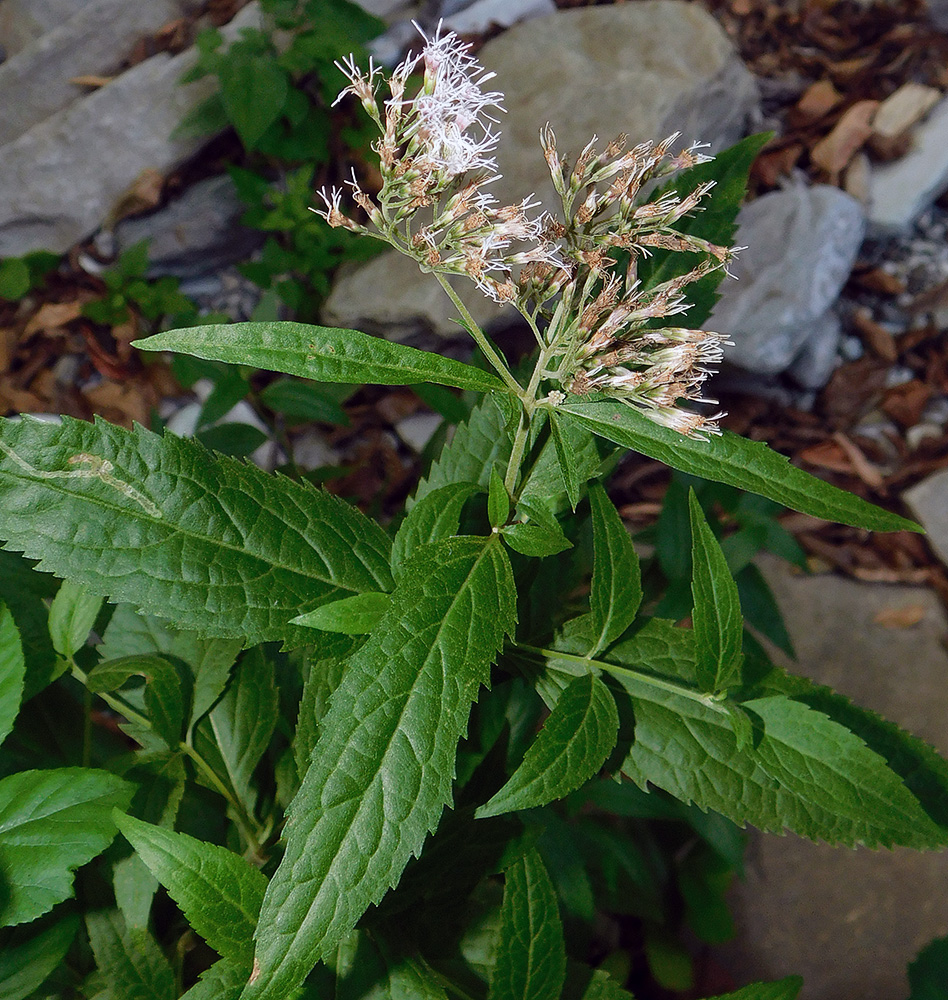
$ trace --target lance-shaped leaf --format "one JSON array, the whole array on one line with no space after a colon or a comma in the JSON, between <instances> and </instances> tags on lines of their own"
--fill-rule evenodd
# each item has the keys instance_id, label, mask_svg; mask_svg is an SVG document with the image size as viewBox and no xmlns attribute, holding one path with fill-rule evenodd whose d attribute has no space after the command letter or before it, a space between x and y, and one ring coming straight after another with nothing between
<instances>
[{"instance_id":1,"label":"lance-shaped leaf","mask_svg":"<svg viewBox=\"0 0 948 1000\"><path fill-rule=\"evenodd\" d=\"M89 591L84 587L70 580L64 580L50 607L49 620L49 629L54 648L62 657L71 658L86 642L102 604L102 597Z\"/></svg>"},{"instance_id":2,"label":"lance-shaped leaf","mask_svg":"<svg viewBox=\"0 0 948 1000\"><path fill-rule=\"evenodd\" d=\"M565 489L571 507L574 511L580 499L580 474L577 467L577 461L569 441L566 428L555 411L551 411L549 415L551 434Z\"/></svg>"},{"instance_id":3,"label":"lance-shaped leaf","mask_svg":"<svg viewBox=\"0 0 948 1000\"><path fill-rule=\"evenodd\" d=\"M482 487L474 483L458 482L438 488L425 495L414 504L401 524L393 542L391 560L393 574L398 578L402 566L410 554L420 546L457 534L462 510L468 499L475 494L482 492Z\"/></svg>"},{"instance_id":4,"label":"lance-shaped leaf","mask_svg":"<svg viewBox=\"0 0 948 1000\"><path fill-rule=\"evenodd\" d=\"M596 483L589 490L593 530L594 560L590 597L591 621L594 642L590 653L594 655L617 639L629 626L634 619L642 599L641 577L638 559L629 534L602 486Z\"/></svg>"},{"instance_id":5,"label":"lance-shaped leaf","mask_svg":"<svg viewBox=\"0 0 948 1000\"><path fill-rule=\"evenodd\" d=\"M378 592L367 592L338 600L322 606L293 619L293 623L320 630L348 635L367 634L374 630L390 603L390 594Z\"/></svg>"},{"instance_id":6,"label":"lance-shaped leaf","mask_svg":"<svg viewBox=\"0 0 948 1000\"><path fill-rule=\"evenodd\" d=\"M0 744L12 729L18 713L23 692L26 666L20 636L12 615L6 604L0 601Z\"/></svg>"},{"instance_id":7,"label":"lance-shaped leaf","mask_svg":"<svg viewBox=\"0 0 948 1000\"><path fill-rule=\"evenodd\" d=\"M251 971L253 953L253 935L267 883L265 876L241 857L225 848L127 816L115 814L114 818L122 833L131 843L151 872L166 889L194 930L220 955L242 965L247 975Z\"/></svg>"},{"instance_id":8,"label":"lance-shaped leaf","mask_svg":"<svg viewBox=\"0 0 948 1000\"><path fill-rule=\"evenodd\" d=\"M760 982L751 984L733 992L712 998L712 1000L795 1000L803 984L802 978L798 976L790 976L775 982Z\"/></svg>"},{"instance_id":9,"label":"lance-shaped leaf","mask_svg":"<svg viewBox=\"0 0 948 1000\"><path fill-rule=\"evenodd\" d=\"M847 845L890 846L895 844L931 849L948 843L948 831L935 823L888 762L848 728L801 701L777 694L740 703L755 726L751 743L740 746L727 708L696 689L693 633L655 619L592 663L582 655L547 653L548 668L573 675L597 668L610 677L622 718L634 716L634 734L624 734L629 748L620 770L644 789L649 782L684 802L720 812L741 826L747 823L776 833L788 828L811 839ZM582 653L581 636L558 640L558 648ZM629 697L628 709L622 705L621 691Z\"/></svg>"},{"instance_id":10,"label":"lance-shaped leaf","mask_svg":"<svg viewBox=\"0 0 948 1000\"><path fill-rule=\"evenodd\" d=\"M86 926L98 969L88 984L96 990L95 997L120 997L124 1000L174 1000L177 993L172 967L151 934L143 928L128 928L117 909L87 913Z\"/></svg>"},{"instance_id":11,"label":"lance-shaped leaf","mask_svg":"<svg viewBox=\"0 0 948 1000\"><path fill-rule=\"evenodd\" d=\"M367 908L396 883L410 857L418 854L449 800L457 746L480 685L487 682L491 662L514 625L516 596L510 567L498 539L459 537L423 547L408 562L379 628L352 657L332 697L304 782L288 813L286 853L268 888L259 922L255 977L244 993L245 1000L282 1000L302 982L314 963L328 956Z\"/></svg>"},{"instance_id":12,"label":"lance-shaped leaf","mask_svg":"<svg viewBox=\"0 0 948 1000\"><path fill-rule=\"evenodd\" d=\"M82 768L63 768L41 771L22 771L4 778L0 785L0 926L9 926L35 919L72 894L73 872L105 849L114 837L116 830L111 814L113 808L127 808L134 787L108 772Z\"/></svg>"},{"instance_id":13,"label":"lance-shaped leaf","mask_svg":"<svg viewBox=\"0 0 948 1000\"><path fill-rule=\"evenodd\" d=\"M451 359L355 331L287 322L248 322L190 328L163 332L133 343L140 349L186 353L205 359L252 366L324 382L363 383L398 385L430 382L478 391L506 391L504 384L496 375Z\"/></svg>"},{"instance_id":14,"label":"lance-shaped leaf","mask_svg":"<svg viewBox=\"0 0 948 1000\"><path fill-rule=\"evenodd\" d=\"M537 851L532 849L507 869L503 901L501 909L501 925L496 963L490 981L489 1000L547 1000L559 996L565 979L566 965L565 943L553 884Z\"/></svg>"},{"instance_id":15,"label":"lance-shaped leaf","mask_svg":"<svg viewBox=\"0 0 948 1000\"><path fill-rule=\"evenodd\" d=\"M8 546L41 560L41 568L86 585L93 592L138 605L183 627L224 638L240 638L247 644L280 639L296 644L312 641L312 632L286 623L298 613L350 594L391 588L388 539L377 524L347 504L316 488L266 473L250 464L210 453L195 441L154 434L138 426L133 432L101 421L93 424L65 418L60 426L32 419L0 420L0 507L5 512L0 530Z\"/></svg>"},{"instance_id":16,"label":"lance-shaped leaf","mask_svg":"<svg viewBox=\"0 0 948 1000\"><path fill-rule=\"evenodd\" d=\"M739 679L742 660L743 622L737 585L729 570L723 551L706 520L695 493L692 489L689 493L689 503L692 539L692 592L694 601L693 624L696 654L697 681L703 690L714 692L725 689Z\"/></svg>"},{"instance_id":17,"label":"lance-shaped leaf","mask_svg":"<svg viewBox=\"0 0 948 1000\"><path fill-rule=\"evenodd\" d=\"M726 431L707 440L687 437L656 423L637 410L616 401L600 400L562 404L557 410L601 437L660 461L673 468L702 478L724 483L767 497L793 509L825 519L878 531L921 530L916 523L872 505L856 496L831 485L790 464L786 458L763 443L751 441Z\"/></svg>"},{"instance_id":18,"label":"lance-shaped leaf","mask_svg":"<svg viewBox=\"0 0 948 1000\"><path fill-rule=\"evenodd\" d=\"M539 807L561 798L580 787L598 772L615 745L619 719L613 696L603 682L591 673L572 680L560 696L551 714L510 780L475 814L478 819L516 810Z\"/></svg>"},{"instance_id":19,"label":"lance-shaped leaf","mask_svg":"<svg viewBox=\"0 0 948 1000\"><path fill-rule=\"evenodd\" d=\"M78 916L68 913L60 919L0 931L0 999L5 1000L21 1000L33 994L51 973L60 967L75 937L79 924Z\"/></svg>"}]
</instances>

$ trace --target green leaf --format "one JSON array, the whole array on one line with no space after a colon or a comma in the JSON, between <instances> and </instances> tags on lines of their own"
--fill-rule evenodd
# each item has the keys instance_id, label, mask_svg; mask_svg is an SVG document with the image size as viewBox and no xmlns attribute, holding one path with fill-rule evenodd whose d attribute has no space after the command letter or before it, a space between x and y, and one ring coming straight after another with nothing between
<instances>
[{"instance_id":1,"label":"green leaf","mask_svg":"<svg viewBox=\"0 0 948 1000\"><path fill-rule=\"evenodd\" d=\"M484 818L516 810L543 806L576 790L597 773L615 746L619 720L614 699L605 684L591 673L571 681L561 695L548 719L513 776L488 802L476 811L476 818Z\"/></svg>"},{"instance_id":2,"label":"green leaf","mask_svg":"<svg viewBox=\"0 0 948 1000\"><path fill-rule=\"evenodd\" d=\"M406 560L416 548L457 534L463 507L470 497L483 491L482 487L474 483L456 482L439 488L427 493L412 506L399 528L392 545L392 571L397 579Z\"/></svg>"},{"instance_id":3,"label":"green leaf","mask_svg":"<svg viewBox=\"0 0 948 1000\"><path fill-rule=\"evenodd\" d=\"M181 910L191 927L222 957L241 964L249 976L253 958L253 934L267 884L265 876L241 857L225 848L127 816L115 815L115 820L120 830Z\"/></svg>"},{"instance_id":4,"label":"green leaf","mask_svg":"<svg viewBox=\"0 0 948 1000\"><path fill-rule=\"evenodd\" d=\"M196 747L215 765L218 773L225 775L240 801L252 812L256 803L256 794L252 786L254 772L269 744L279 718L279 693L276 686L274 662L259 646L243 655L238 663L232 680L224 695L196 730ZM211 748L206 746L208 739L214 741Z\"/></svg>"},{"instance_id":5,"label":"green leaf","mask_svg":"<svg viewBox=\"0 0 948 1000\"><path fill-rule=\"evenodd\" d=\"M133 791L132 786L107 772L83 768L64 768L42 771L22 771L0 780L0 926L10 926L35 919L72 894L73 871L106 849L116 834L111 812L114 807L127 808Z\"/></svg>"},{"instance_id":6,"label":"green leaf","mask_svg":"<svg viewBox=\"0 0 948 1000\"><path fill-rule=\"evenodd\" d=\"M775 597L769 585L757 565L752 563L744 567L735 577L742 612L747 622L768 639L779 649L792 659L796 659L794 647Z\"/></svg>"},{"instance_id":7,"label":"green leaf","mask_svg":"<svg viewBox=\"0 0 948 1000\"><path fill-rule=\"evenodd\" d=\"M693 986L694 972L692 957L680 940L672 933L670 928L646 925L645 931L644 950L650 973L662 988L675 992L689 992Z\"/></svg>"},{"instance_id":8,"label":"green leaf","mask_svg":"<svg viewBox=\"0 0 948 1000\"><path fill-rule=\"evenodd\" d=\"M19 633L11 613L6 604L0 601L0 744L12 729L18 714L23 693L26 665Z\"/></svg>"},{"instance_id":9,"label":"green leaf","mask_svg":"<svg viewBox=\"0 0 948 1000\"><path fill-rule=\"evenodd\" d=\"M492 466L490 472L488 504L488 517L490 525L495 528L505 525L510 515L510 497L504 484L503 478L495 466Z\"/></svg>"},{"instance_id":10,"label":"green leaf","mask_svg":"<svg viewBox=\"0 0 948 1000\"><path fill-rule=\"evenodd\" d=\"M511 571L502 547L494 539L454 538L419 549L407 565L379 628L351 658L332 700L301 789L290 808L286 831L287 851L269 886L259 922L257 959L261 975L245 990L245 1000L281 1000L303 981L314 963L328 956L367 908L396 883L410 857L419 853L427 833L434 830L449 799L456 749L480 685L487 682L491 662L514 625L516 600Z\"/></svg>"},{"instance_id":11,"label":"green leaf","mask_svg":"<svg viewBox=\"0 0 948 1000\"><path fill-rule=\"evenodd\" d=\"M181 1000L238 1000L247 980L247 972L241 965L221 959L200 975L198 982L182 995Z\"/></svg>"},{"instance_id":12,"label":"green leaf","mask_svg":"<svg viewBox=\"0 0 948 1000\"><path fill-rule=\"evenodd\" d=\"M128 601L185 627L222 638L240 638L247 644L276 639L298 644L311 641L311 632L286 623L297 613L349 594L390 588L389 540L380 527L351 506L307 485L269 474L248 464L209 453L197 443L170 435L162 437L137 426L133 432L101 421L93 425L66 417L60 426L32 419L0 420L0 506L5 511L1 530L9 546L41 560L40 566L117 601Z\"/></svg>"},{"instance_id":13,"label":"green leaf","mask_svg":"<svg viewBox=\"0 0 948 1000\"><path fill-rule=\"evenodd\" d=\"M61 965L75 937L79 924L78 916L72 914L66 914L52 923L45 922L27 925L11 930L0 931L0 1000L22 1000L34 993L48 977Z\"/></svg>"},{"instance_id":14,"label":"green leaf","mask_svg":"<svg viewBox=\"0 0 948 1000\"><path fill-rule=\"evenodd\" d=\"M330 632L352 635L368 634L373 631L389 606L392 595L378 592L369 592L332 602L290 620L295 624Z\"/></svg>"},{"instance_id":15,"label":"green leaf","mask_svg":"<svg viewBox=\"0 0 948 1000\"><path fill-rule=\"evenodd\" d=\"M561 1000L634 1000L631 993L625 990L605 971L601 969L594 970L579 963L569 961L567 968L567 977Z\"/></svg>"},{"instance_id":16,"label":"green leaf","mask_svg":"<svg viewBox=\"0 0 948 1000\"><path fill-rule=\"evenodd\" d=\"M946 843L946 831L935 824L892 768L849 729L799 701L780 695L757 698L740 705L754 723L753 743L740 750L728 709L695 689L694 641L692 633L655 619L596 659L549 654L548 665L571 676L597 668L610 677L622 719L634 714L634 734L624 736L629 749L621 770L644 790L649 782L684 802L717 811L740 825L751 823L761 829L781 833L785 827L811 839L849 845L937 847ZM556 645L582 652L582 637L563 637ZM621 690L630 698L628 709L621 704Z\"/></svg>"},{"instance_id":17,"label":"green leaf","mask_svg":"<svg viewBox=\"0 0 948 1000\"><path fill-rule=\"evenodd\" d=\"M288 75L271 56L232 55L220 61L218 72L220 83L220 96L227 116L247 149L253 149L270 126L279 118L287 99L289 88Z\"/></svg>"},{"instance_id":18,"label":"green leaf","mask_svg":"<svg viewBox=\"0 0 948 1000\"><path fill-rule=\"evenodd\" d=\"M86 925L97 968L90 985L97 990L91 1000L174 1000L177 993L172 967L147 929L128 928L117 909L87 913Z\"/></svg>"},{"instance_id":19,"label":"green leaf","mask_svg":"<svg viewBox=\"0 0 948 1000\"><path fill-rule=\"evenodd\" d=\"M68 659L72 658L75 654L86 642L102 604L102 597L92 593L80 584L66 579L62 584L50 607L49 624L50 635L56 652Z\"/></svg>"},{"instance_id":20,"label":"green leaf","mask_svg":"<svg viewBox=\"0 0 948 1000\"><path fill-rule=\"evenodd\" d=\"M571 507L574 512L580 499L580 489L579 474L575 457L571 445L567 438L567 432L565 427L556 411L551 411L549 417L552 436L555 450L567 495Z\"/></svg>"},{"instance_id":21,"label":"green leaf","mask_svg":"<svg viewBox=\"0 0 948 1000\"><path fill-rule=\"evenodd\" d=\"M705 518L694 491L689 490L689 502L692 542L692 592L694 601L693 624L696 654L696 669L698 684L705 691L714 692L725 690L739 681L742 662L743 621L737 585L729 570L724 554Z\"/></svg>"},{"instance_id":22,"label":"green leaf","mask_svg":"<svg viewBox=\"0 0 948 1000\"><path fill-rule=\"evenodd\" d=\"M641 575L638 558L628 531L601 485L597 483L590 487L589 494L593 532L594 558L590 597L591 623L594 634L594 642L589 654L594 655L617 639L629 626L635 618L642 599Z\"/></svg>"},{"instance_id":23,"label":"green leaf","mask_svg":"<svg viewBox=\"0 0 948 1000\"><path fill-rule=\"evenodd\" d=\"M291 322L245 322L216 326L195 327L163 332L133 343L142 350L177 351L207 359L245 365L326 382L365 383L401 385L430 382L479 391L507 391L498 376L454 360L351 330L314 326Z\"/></svg>"},{"instance_id":24,"label":"green leaf","mask_svg":"<svg viewBox=\"0 0 948 1000\"><path fill-rule=\"evenodd\" d=\"M486 490L489 484L491 467L499 466L498 471L503 472L509 459L512 445L506 428L507 420L495 397L487 396L473 411L469 419L458 427L454 436L419 485L414 496L415 504L435 490L461 482L475 484Z\"/></svg>"},{"instance_id":25,"label":"green leaf","mask_svg":"<svg viewBox=\"0 0 948 1000\"><path fill-rule=\"evenodd\" d=\"M948 937L942 937L929 943L908 967L908 977L911 990L910 1000L948 1000Z\"/></svg>"},{"instance_id":26,"label":"green leaf","mask_svg":"<svg viewBox=\"0 0 948 1000\"><path fill-rule=\"evenodd\" d=\"M54 577L35 571L31 562L18 553L0 550L0 598L11 612L20 637L25 664L21 703L29 700L53 681L66 666L56 655L49 636L47 599L54 596L60 584Z\"/></svg>"},{"instance_id":27,"label":"green leaf","mask_svg":"<svg viewBox=\"0 0 948 1000\"><path fill-rule=\"evenodd\" d=\"M554 887L537 851L533 848L507 869L501 916L502 921L496 962L490 981L489 1000L549 1000L560 995L566 972L565 947Z\"/></svg>"},{"instance_id":28,"label":"green leaf","mask_svg":"<svg viewBox=\"0 0 948 1000\"><path fill-rule=\"evenodd\" d=\"M789 464L788 460L765 444L748 440L727 431L706 441L684 436L651 420L633 408L611 400L600 399L595 401L563 404L558 411L600 436L692 475L727 484L767 497L793 509L825 519L878 531L921 530L917 524L866 502Z\"/></svg>"},{"instance_id":29,"label":"green leaf","mask_svg":"<svg viewBox=\"0 0 948 1000\"><path fill-rule=\"evenodd\" d=\"M276 380L261 391L260 398L270 409L292 420L314 421L344 426L349 424L349 418L336 400L321 392L312 384L302 380L286 378Z\"/></svg>"},{"instance_id":30,"label":"green leaf","mask_svg":"<svg viewBox=\"0 0 948 1000\"><path fill-rule=\"evenodd\" d=\"M196 435L196 439L208 449L229 456L240 458L250 455L268 440L267 435L258 428L249 424L237 422L228 422L200 431Z\"/></svg>"},{"instance_id":31,"label":"green leaf","mask_svg":"<svg viewBox=\"0 0 948 1000\"><path fill-rule=\"evenodd\" d=\"M803 984L803 980L798 976L791 976L780 980L768 983L760 982L748 985L734 992L717 996L712 1000L795 1000Z\"/></svg>"},{"instance_id":32,"label":"green leaf","mask_svg":"<svg viewBox=\"0 0 948 1000\"><path fill-rule=\"evenodd\" d=\"M20 258L8 258L0 261L0 298L10 301L15 301L20 299L28 293L31 287L31 280L28 265Z\"/></svg>"},{"instance_id":33,"label":"green leaf","mask_svg":"<svg viewBox=\"0 0 948 1000\"><path fill-rule=\"evenodd\" d=\"M500 533L511 548L525 556L534 557L543 557L556 554L572 547L572 545L558 525L554 527L545 523L527 523L519 521L501 528Z\"/></svg>"}]
</instances>

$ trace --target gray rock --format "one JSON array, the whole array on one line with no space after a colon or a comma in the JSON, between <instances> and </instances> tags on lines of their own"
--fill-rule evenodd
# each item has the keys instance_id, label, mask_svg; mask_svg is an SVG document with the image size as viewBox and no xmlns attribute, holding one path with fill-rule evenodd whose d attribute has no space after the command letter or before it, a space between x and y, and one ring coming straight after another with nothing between
<instances>
[{"instance_id":1,"label":"gray rock","mask_svg":"<svg viewBox=\"0 0 948 1000\"><path fill-rule=\"evenodd\" d=\"M548 121L554 125L562 152L578 152L596 132L606 142L624 130L633 144L682 130L684 143L699 137L720 149L740 138L746 120L758 104L755 83L716 21L699 6L671 0L644 0L638 3L564 10L516 26L486 44L478 54L486 68L498 74L491 86L504 91L506 98L498 160L503 178L491 189L503 201L517 201L534 191L552 207L552 187L538 140L539 129ZM453 308L430 275L422 275L413 263L391 251L371 261L365 268L341 275L327 303L325 322L381 332L391 325L397 336L418 330L434 330L450 337L458 334ZM466 282L457 286L479 322L498 321L502 311Z\"/></svg>"},{"instance_id":2,"label":"gray rock","mask_svg":"<svg viewBox=\"0 0 948 1000\"><path fill-rule=\"evenodd\" d=\"M840 190L823 184L770 193L742 208L735 242L746 247L732 269L739 281L725 280L720 287L721 296L707 327L730 335L736 346L727 350L727 361L750 371L763 374L776 374L789 368L800 357L803 385L813 389L819 372L829 375L828 359L839 343L839 325L827 320L827 311L836 300L850 272L865 232L865 218L860 203Z\"/></svg>"},{"instance_id":3,"label":"gray rock","mask_svg":"<svg viewBox=\"0 0 948 1000\"><path fill-rule=\"evenodd\" d=\"M940 30L944 31L948 31L948 0L928 0L927 4L929 16L934 26Z\"/></svg>"},{"instance_id":4,"label":"gray rock","mask_svg":"<svg viewBox=\"0 0 948 1000\"><path fill-rule=\"evenodd\" d=\"M46 32L52 30L77 13L93 0L1 0L0 5L0 44L10 58Z\"/></svg>"},{"instance_id":5,"label":"gray rock","mask_svg":"<svg viewBox=\"0 0 948 1000\"><path fill-rule=\"evenodd\" d=\"M548 122L552 124L562 153L576 155L596 133L605 143L625 131L633 144L681 131L683 143L700 139L719 151L739 139L758 103L757 86L717 22L701 6L670 0L644 0L634 3L568 9L518 25L489 42L478 54L485 67L498 75L491 85L507 94L498 161L503 178L492 190L503 201L515 202L534 191L550 209L557 204L538 140L539 129Z\"/></svg>"},{"instance_id":6,"label":"gray rock","mask_svg":"<svg viewBox=\"0 0 948 1000\"><path fill-rule=\"evenodd\" d=\"M881 236L905 232L948 186L948 99L943 99L912 132L913 146L906 155L892 162L874 165L871 170L869 189L869 220L872 234Z\"/></svg>"},{"instance_id":7,"label":"gray rock","mask_svg":"<svg viewBox=\"0 0 948 1000\"><path fill-rule=\"evenodd\" d=\"M826 385L836 367L840 351L841 325L839 318L831 308L811 325L809 335L798 354L788 368L787 373L796 384L805 389L817 390Z\"/></svg>"},{"instance_id":8,"label":"gray rock","mask_svg":"<svg viewBox=\"0 0 948 1000\"><path fill-rule=\"evenodd\" d=\"M513 25L536 17L554 14L557 9L553 0L478 0L457 12L445 17L445 26L461 35L478 34L486 33L493 27L509 28Z\"/></svg>"},{"instance_id":9,"label":"gray rock","mask_svg":"<svg viewBox=\"0 0 948 1000\"><path fill-rule=\"evenodd\" d=\"M118 253L145 239L149 240L149 277L168 275L179 277L204 275L247 258L262 244L265 234L240 225L239 221L246 208L239 198L234 184L226 174L204 180L187 189L182 196L157 213L125 220L116 227L115 233Z\"/></svg>"},{"instance_id":10,"label":"gray rock","mask_svg":"<svg viewBox=\"0 0 948 1000\"><path fill-rule=\"evenodd\" d=\"M800 974L805 980L799 1000L895 1000L909 995L905 966L930 939L948 933L948 854L834 848L789 836L753 835L748 855L746 879L732 893L738 931L734 942L717 951L719 956L741 982ZM948 752L948 667L940 641L948 626L941 604L931 589L860 584L832 575L807 578L767 561L762 567L774 590L796 646L800 662L790 668L852 697L856 703L881 713L936 746L943 754ZM874 619L880 611L918 606L924 611L920 623L909 628L885 628Z\"/></svg>"},{"instance_id":11,"label":"gray rock","mask_svg":"<svg viewBox=\"0 0 948 1000\"><path fill-rule=\"evenodd\" d=\"M926 530L929 542L943 563L948 564L948 470L943 470L930 476L903 493L903 498L915 517Z\"/></svg>"},{"instance_id":12,"label":"gray rock","mask_svg":"<svg viewBox=\"0 0 948 1000\"><path fill-rule=\"evenodd\" d=\"M197 52L189 50L177 56L157 55L130 69L110 83L46 119L0 149L0 256L17 256L36 248L62 252L96 228L116 201L148 167L167 172L195 152L207 141L205 137L170 137L185 115L212 92L214 82L208 78L182 87L178 82L182 74L194 64ZM259 10L252 4L241 11L226 30L232 37L241 27L259 23Z\"/></svg>"},{"instance_id":13,"label":"gray rock","mask_svg":"<svg viewBox=\"0 0 948 1000\"><path fill-rule=\"evenodd\" d=\"M88 74L104 74L113 71L139 37L155 31L184 12L186 0L151 0L147 3L129 3L125 0L91 0L71 17L42 35L0 66L0 97L5 111L0 120L0 146L13 140L33 126L87 93L88 88L70 82L73 78Z\"/></svg>"}]
</instances>

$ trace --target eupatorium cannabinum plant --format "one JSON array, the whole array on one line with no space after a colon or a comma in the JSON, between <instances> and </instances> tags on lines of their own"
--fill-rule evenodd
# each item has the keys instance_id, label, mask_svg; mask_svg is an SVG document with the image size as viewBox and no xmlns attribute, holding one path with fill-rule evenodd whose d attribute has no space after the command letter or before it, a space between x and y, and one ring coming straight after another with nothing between
<instances>
[{"instance_id":1,"label":"eupatorium cannabinum plant","mask_svg":"<svg viewBox=\"0 0 948 1000\"><path fill-rule=\"evenodd\" d=\"M290 997L593 998L629 997L581 930L599 909L639 920L656 976L668 951L666 894L628 834L630 816L688 822L689 848L669 857L693 927L713 938L697 899L714 899L715 874L740 864L740 825L849 845L944 847L948 820L947 766L928 746L836 694L777 668L743 624L737 583L695 493L689 499L692 611L688 627L653 616L634 547L603 485L619 454L630 448L683 471L817 516L884 531L917 527L806 474L766 447L720 431L702 386L721 353L725 335L701 329L730 260L735 216L759 136L712 159L672 136L657 144L590 143L568 163L547 124L540 140L560 206L546 215L531 195L505 206L494 197L501 94L456 36L439 32L391 74L346 62L348 88L377 127L381 185L374 191L358 179L321 195L325 220L390 244L441 283L484 359L484 368L344 330L275 321L162 332L138 345L333 382L455 386L481 398L419 485L403 518L387 528L322 490L207 451L194 441L96 422L0 421L0 735L7 737L0 760L0 983L8 996L62 996L280 1000ZM514 370L472 318L451 277L519 311L537 339L532 361ZM742 989L741 1000L794 997L800 983L792 979Z\"/></svg>"}]
</instances>

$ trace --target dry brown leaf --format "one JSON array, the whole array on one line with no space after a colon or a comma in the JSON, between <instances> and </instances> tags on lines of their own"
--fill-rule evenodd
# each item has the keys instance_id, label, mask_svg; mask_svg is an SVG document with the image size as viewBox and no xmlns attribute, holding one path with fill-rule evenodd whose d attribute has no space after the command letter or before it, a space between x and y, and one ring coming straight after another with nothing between
<instances>
[{"instance_id":1,"label":"dry brown leaf","mask_svg":"<svg viewBox=\"0 0 948 1000\"><path fill-rule=\"evenodd\" d=\"M873 619L874 623L888 629L901 629L913 627L921 622L927 613L924 605L916 604L904 605L906 606L884 608L875 614Z\"/></svg>"},{"instance_id":2,"label":"dry brown leaf","mask_svg":"<svg viewBox=\"0 0 948 1000\"><path fill-rule=\"evenodd\" d=\"M895 362L898 357L898 348L894 336L887 330L872 319L868 309L861 308L854 311L852 318L854 325L862 340L871 351L881 358L891 363Z\"/></svg>"},{"instance_id":3,"label":"dry brown leaf","mask_svg":"<svg viewBox=\"0 0 948 1000\"><path fill-rule=\"evenodd\" d=\"M4 372L8 370L14 354L16 344L18 339L16 329L7 327L9 328L0 328L0 372Z\"/></svg>"},{"instance_id":4,"label":"dry brown leaf","mask_svg":"<svg viewBox=\"0 0 948 1000\"><path fill-rule=\"evenodd\" d=\"M917 378L887 390L881 404L881 409L904 428L915 426L920 421L922 412L932 395L933 391L932 386L918 379Z\"/></svg>"},{"instance_id":5,"label":"dry brown leaf","mask_svg":"<svg viewBox=\"0 0 948 1000\"><path fill-rule=\"evenodd\" d=\"M107 216L106 225L112 226L123 218L149 211L160 204L165 177L155 168L145 168L133 183L114 203Z\"/></svg>"},{"instance_id":6,"label":"dry brown leaf","mask_svg":"<svg viewBox=\"0 0 948 1000\"><path fill-rule=\"evenodd\" d=\"M23 335L25 339L42 330L54 330L65 326L80 316L82 308L82 301L75 300L70 302L58 303L47 303L41 306L26 325Z\"/></svg>"},{"instance_id":7,"label":"dry brown leaf","mask_svg":"<svg viewBox=\"0 0 948 1000\"><path fill-rule=\"evenodd\" d=\"M884 478L881 473L866 457L859 447L841 432L835 432L832 439L837 443L846 455L850 462L853 470L863 482L872 487L877 489L882 487L884 483Z\"/></svg>"},{"instance_id":8,"label":"dry brown leaf","mask_svg":"<svg viewBox=\"0 0 948 1000\"><path fill-rule=\"evenodd\" d=\"M794 118L802 123L815 121L828 113L840 103L843 96L828 79L822 79L810 85L793 108Z\"/></svg>"},{"instance_id":9,"label":"dry brown leaf","mask_svg":"<svg viewBox=\"0 0 948 1000\"><path fill-rule=\"evenodd\" d=\"M872 132L871 123L880 102L872 100L863 100L855 103L844 113L831 132L814 146L810 153L812 161L835 180L850 161L856 152L865 144Z\"/></svg>"},{"instance_id":10,"label":"dry brown leaf","mask_svg":"<svg viewBox=\"0 0 948 1000\"><path fill-rule=\"evenodd\" d=\"M106 415L115 420L114 414L118 415L118 422L127 427L135 420L147 427L149 415L149 404L143 396L140 385L134 381L122 384L109 380L104 380L96 386L82 390L84 396L98 412L113 411Z\"/></svg>"}]
</instances>

